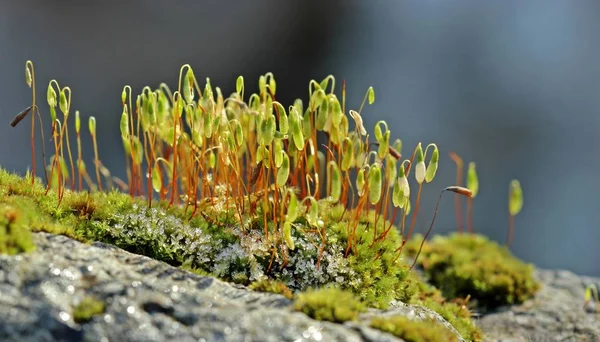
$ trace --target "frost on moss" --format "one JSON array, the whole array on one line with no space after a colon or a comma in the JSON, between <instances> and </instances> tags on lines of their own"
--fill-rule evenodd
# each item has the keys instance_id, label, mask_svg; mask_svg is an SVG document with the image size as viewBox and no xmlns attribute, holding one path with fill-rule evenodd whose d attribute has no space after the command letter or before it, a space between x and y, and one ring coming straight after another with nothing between
<instances>
[{"instance_id":1,"label":"frost on moss","mask_svg":"<svg viewBox=\"0 0 600 342\"><path fill-rule=\"evenodd\" d=\"M391 333L407 342L433 342L442 341L453 342L458 340L455 334L439 323L432 320L424 321L419 321L411 320L403 316L394 316L390 317L377 317L372 320L370 326L379 330Z\"/></svg>"},{"instance_id":2,"label":"frost on moss","mask_svg":"<svg viewBox=\"0 0 600 342\"><path fill-rule=\"evenodd\" d=\"M424 270L427 278L432 284L440 289L446 298L463 298L469 295L479 308L493 308L501 305L521 303L534 295L540 286L533 277L533 266L522 262L513 256L508 249L497 244L480 235L462 234L455 234L446 237L442 236L435 236L431 242L425 242L418 263ZM407 253L414 255L419 247L422 237L418 236L406 246Z\"/></svg>"},{"instance_id":3,"label":"frost on moss","mask_svg":"<svg viewBox=\"0 0 600 342\"><path fill-rule=\"evenodd\" d=\"M308 290L307 292L298 294L295 304L295 309L304 313L310 317L319 320L324 320L339 323L356 319L360 313L366 311L366 306L350 292L331 287L314 290Z\"/></svg>"},{"instance_id":4,"label":"frost on moss","mask_svg":"<svg viewBox=\"0 0 600 342\"><path fill-rule=\"evenodd\" d=\"M304 219L297 219L293 236L295 246L294 250L289 250L286 259L278 255L272 260L272 252L261 243L245 244L251 253L262 266L266 276L281 281L295 291L302 291L312 287L319 287L329 284L335 284L342 288L353 292L366 304L372 307L386 308L393 299L408 302L416 290L412 280L408 278L408 267L401 259L394 261L397 254L393 252L401 242L398 234L393 228L385 239L373 242L373 234L368 225L374 225L374 214L365 216L356 227L356 248L345 253L348 240L348 228L352 224L347 218L351 212L344 214L343 208L338 206L327 210L322 210L321 215L326 224L324 244L318 233L309 229ZM384 223L379 221L379 231L383 230ZM260 235L262 230L258 229L254 233ZM253 241L261 241L255 237Z\"/></svg>"}]
</instances>

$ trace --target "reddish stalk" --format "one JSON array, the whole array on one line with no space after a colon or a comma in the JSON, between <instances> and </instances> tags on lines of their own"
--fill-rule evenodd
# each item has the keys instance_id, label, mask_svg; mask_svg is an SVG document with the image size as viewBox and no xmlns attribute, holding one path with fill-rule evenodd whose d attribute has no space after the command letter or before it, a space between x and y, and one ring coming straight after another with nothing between
<instances>
[{"instance_id":1,"label":"reddish stalk","mask_svg":"<svg viewBox=\"0 0 600 342\"><path fill-rule=\"evenodd\" d=\"M71 183L71 189L74 190L75 188L75 170L70 147L69 137L68 133L68 129L66 129L65 132L65 137L67 144L67 150L69 155L69 159L71 168L71 177L70 175ZM67 123L67 119L65 116L65 126Z\"/></svg>"},{"instance_id":2,"label":"reddish stalk","mask_svg":"<svg viewBox=\"0 0 600 342\"><path fill-rule=\"evenodd\" d=\"M450 157L455 163L457 168L456 175L456 186L463 186L462 182L464 175L463 164L463 160L455 152L450 152ZM461 197L459 194L455 194L455 213L457 224L458 233L462 233L464 229L463 223L462 212L462 206Z\"/></svg>"},{"instance_id":3,"label":"reddish stalk","mask_svg":"<svg viewBox=\"0 0 600 342\"><path fill-rule=\"evenodd\" d=\"M446 188L441 191L437 202L432 220L428 229L422 241L418 251L412 264L409 269L412 270L415 265L417 261L421 251L424 243L432 230L437 214L440 201L444 192L451 191L464 196L470 197L472 193L469 189L464 188L456 186L452 186ZM399 252L395 260L400 256Z\"/></svg>"},{"instance_id":4,"label":"reddish stalk","mask_svg":"<svg viewBox=\"0 0 600 342\"><path fill-rule=\"evenodd\" d=\"M56 121L52 122L52 134L55 151L54 157L52 161L50 173L50 177L48 180L45 195L47 195L51 187L52 177L53 179L54 170L56 163L56 158L58 154L58 148L57 141L56 141L58 136L56 132Z\"/></svg>"},{"instance_id":5,"label":"reddish stalk","mask_svg":"<svg viewBox=\"0 0 600 342\"><path fill-rule=\"evenodd\" d=\"M174 97L173 101L175 105L174 104L173 121L174 128L173 147L173 164L172 173L171 190L171 194L169 204L171 207L175 202L176 195L177 191L177 166L178 152L177 137L178 133L177 130L179 122L178 114L179 112L179 104L180 92L176 92L177 98Z\"/></svg>"},{"instance_id":6,"label":"reddish stalk","mask_svg":"<svg viewBox=\"0 0 600 342\"><path fill-rule=\"evenodd\" d=\"M263 220L265 237L265 241L268 241L269 235L269 230L267 216L267 211L269 206L268 199L268 183L270 176L270 169L267 169L266 175L266 179L264 178L265 176L263 176L264 188L264 195L263 193L264 198L263 205ZM264 168L264 165L260 166ZM264 171L263 174L264 175Z\"/></svg>"},{"instance_id":7,"label":"reddish stalk","mask_svg":"<svg viewBox=\"0 0 600 342\"><path fill-rule=\"evenodd\" d=\"M467 211L468 223L467 221L468 229L469 233L472 234L474 233L473 226L473 202L472 198L469 198L467 201Z\"/></svg>"},{"instance_id":8,"label":"reddish stalk","mask_svg":"<svg viewBox=\"0 0 600 342\"><path fill-rule=\"evenodd\" d=\"M342 81L342 112L345 113L346 113L345 109L346 105L346 82L344 78Z\"/></svg>"},{"instance_id":9,"label":"reddish stalk","mask_svg":"<svg viewBox=\"0 0 600 342\"><path fill-rule=\"evenodd\" d=\"M148 139L147 135L150 133L144 132L143 133L143 140L144 152L144 156L147 162L147 178L146 176L147 182L146 182L148 201L148 208L151 208L152 204L153 191L152 182L152 161L150 158L148 151Z\"/></svg>"},{"instance_id":10,"label":"reddish stalk","mask_svg":"<svg viewBox=\"0 0 600 342\"><path fill-rule=\"evenodd\" d=\"M32 165L32 185L34 184L36 176L36 169L35 146L35 138L34 140L35 132L35 116L32 112L31 133L31 143ZM32 62L28 60L26 63L26 67L31 76L32 100L32 104L31 108L36 108L36 88L34 67Z\"/></svg>"},{"instance_id":11,"label":"reddish stalk","mask_svg":"<svg viewBox=\"0 0 600 342\"><path fill-rule=\"evenodd\" d=\"M40 127L40 134L42 149L42 159L45 165L46 156L45 145L45 140L44 136L42 119L40 114L39 109L36 105L34 108L35 112L37 115ZM48 183L49 182L47 170L44 164L44 169L43 167L46 182Z\"/></svg>"},{"instance_id":12,"label":"reddish stalk","mask_svg":"<svg viewBox=\"0 0 600 342\"><path fill-rule=\"evenodd\" d=\"M356 230L358 226L359 222L359 218L364 207L365 203L367 200L367 196L368 190L366 184L363 190L363 195L360 195L358 201L357 206L354 211L354 216L352 221L353 225L352 230L352 234L348 236L348 245L345 252L344 256L347 257L350 251L354 246L354 242L356 239Z\"/></svg>"},{"instance_id":13,"label":"reddish stalk","mask_svg":"<svg viewBox=\"0 0 600 342\"><path fill-rule=\"evenodd\" d=\"M403 241L401 245L396 251L400 251L404 246L408 240L411 236L416 222L417 213L418 213L420 199L422 188L422 184L423 183L419 184L419 188L415 205L415 209L413 214L412 216L411 225L409 229L409 231L406 237L403 236Z\"/></svg>"},{"instance_id":14,"label":"reddish stalk","mask_svg":"<svg viewBox=\"0 0 600 342\"><path fill-rule=\"evenodd\" d=\"M102 184L100 174L100 162L98 156L98 150L97 145L96 134L94 133L92 134L91 134L93 142L94 151L95 155L95 162L96 174L98 185L99 192L100 191L102 191Z\"/></svg>"},{"instance_id":15,"label":"reddish stalk","mask_svg":"<svg viewBox=\"0 0 600 342\"><path fill-rule=\"evenodd\" d=\"M400 208L399 207L395 207L394 210L391 221L389 222L389 226L378 238L378 240L384 241L386 237L389 232L393 227L393 223L394 223L397 217L397 214Z\"/></svg>"},{"instance_id":16,"label":"reddish stalk","mask_svg":"<svg viewBox=\"0 0 600 342\"><path fill-rule=\"evenodd\" d=\"M80 192L82 189L82 175L81 168L82 156L81 145L80 132L76 130L76 137L78 149L78 160L77 164L78 164L77 170L78 178L78 188Z\"/></svg>"}]
</instances>

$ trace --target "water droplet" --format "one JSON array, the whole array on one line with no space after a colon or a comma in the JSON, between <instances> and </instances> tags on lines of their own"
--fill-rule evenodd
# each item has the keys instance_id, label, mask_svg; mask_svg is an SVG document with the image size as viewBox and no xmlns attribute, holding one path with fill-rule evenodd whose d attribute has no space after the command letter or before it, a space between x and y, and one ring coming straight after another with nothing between
<instances>
[{"instance_id":1,"label":"water droplet","mask_svg":"<svg viewBox=\"0 0 600 342\"><path fill-rule=\"evenodd\" d=\"M227 327L224 329L224 333L227 335L230 335L232 331L233 330L229 327Z\"/></svg>"},{"instance_id":2,"label":"water droplet","mask_svg":"<svg viewBox=\"0 0 600 342\"><path fill-rule=\"evenodd\" d=\"M134 281L130 284L133 285L131 286L135 288L141 285L142 283L139 281Z\"/></svg>"},{"instance_id":3,"label":"water droplet","mask_svg":"<svg viewBox=\"0 0 600 342\"><path fill-rule=\"evenodd\" d=\"M107 323L111 323L112 321L113 320L111 315L107 314L104 317L104 321Z\"/></svg>"},{"instance_id":4,"label":"water droplet","mask_svg":"<svg viewBox=\"0 0 600 342\"><path fill-rule=\"evenodd\" d=\"M133 306L129 306L128 308L127 306L127 312L130 314L134 314L135 312L135 308Z\"/></svg>"},{"instance_id":5,"label":"water droplet","mask_svg":"<svg viewBox=\"0 0 600 342\"><path fill-rule=\"evenodd\" d=\"M72 279L76 278L75 277L72 271L68 269L63 270L63 276L67 278L72 280Z\"/></svg>"},{"instance_id":6,"label":"water droplet","mask_svg":"<svg viewBox=\"0 0 600 342\"><path fill-rule=\"evenodd\" d=\"M61 272L60 269L56 268L54 268L50 270L51 274L58 276L59 276Z\"/></svg>"},{"instance_id":7,"label":"water droplet","mask_svg":"<svg viewBox=\"0 0 600 342\"><path fill-rule=\"evenodd\" d=\"M68 321L70 318L70 316L67 312L61 311L59 314L60 319L63 321Z\"/></svg>"},{"instance_id":8,"label":"water droplet","mask_svg":"<svg viewBox=\"0 0 600 342\"><path fill-rule=\"evenodd\" d=\"M179 290L178 286L177 285L173 285L172 288L172 292L178 292Z\"/></svg>"},{"instance_id":9,"label":"water droplet","mask_svg":"<svg viewBox=\"0 0 600 342\"><path fill-rule=\"evenodd\" d=\"M69 294L73 294L75 289L73 285L68 285L67 287L67 291Z\"/></svg>"}]
</instances>

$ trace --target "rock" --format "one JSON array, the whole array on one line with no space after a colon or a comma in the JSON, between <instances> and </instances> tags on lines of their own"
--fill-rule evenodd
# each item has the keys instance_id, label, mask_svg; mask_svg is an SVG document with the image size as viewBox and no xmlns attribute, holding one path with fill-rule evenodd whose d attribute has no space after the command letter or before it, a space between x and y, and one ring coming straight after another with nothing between
<instances>
[{"instance_id":1,"label":"rock","mask_svg":"<svg viewBox=\"0 0 600 342\"><path fill-rule=\"evenodd\" d=\"M594 341L600 341L600 316L597 316L592 306L584 307L584 293L586 286L593 283L600 284L600 279L579 276L568 271L558 270L537 270L535 275L542 285L542 287L536 296L520 305L502 308L482 316L477 322L484 332L486 341L503 342L538 341L571 341L575 342Z\"/></svg>"},{"instance_id":2,"label":"rock","mask_svg":"<svg viewBox=\"0 0 600 342\"><path fill-rule=\"evenodd\" d=\"M369 322L374 316L401 315L413 319L433 318L455 331L453 327L437 314L426 308L395 302L385 311L371 309L360 316L358 321L339 324L316 321L301 313L293 311L292 302L280 295L249 291L244 287L193 274L146 257L133 254L103 243L84 244L65 237L36 232L34 239L38 247L35 252L14 256L0 255L0 341L304 341L401 341L391 335L368 327ZM600 279L581 277L567 271L536 270L536 277L543 285L536 297L520 305L502 308L482 315L476 322L484 332L486 341L600 341L599 329L600 325L594 305L584 306L584 291L586 286L593 283L599 285ZM93 316L88 322L76 323L73 318L74 309L84 297L96 297L105 304L105 312Z\"/></svg>"},{"instance_id":3,"label":"rock","mask_svg":"<svg viewBox=\"0 0 600 342\"><path fill-rule=\"evenodd\" d=\"M401 341L393 336L368 327L369 319L375 314L391 314L412 315L416 318L431 316L448 324L438 315L426 309L398 303L385 312L370 310L357 321L340 324L316 321L301 313L293 311L292 302L280 295L255 292L213 278L199 276L142 256L132 254L107 244L97 243L87 245L65 237L36 232L34 238L38 248L35 252L16 256L0 255L0 341ZM83 298L89 295L105 303L105 312L92 316L89 321L78 324L73 319L73 310Z\"/></svg>"}]
</instances>

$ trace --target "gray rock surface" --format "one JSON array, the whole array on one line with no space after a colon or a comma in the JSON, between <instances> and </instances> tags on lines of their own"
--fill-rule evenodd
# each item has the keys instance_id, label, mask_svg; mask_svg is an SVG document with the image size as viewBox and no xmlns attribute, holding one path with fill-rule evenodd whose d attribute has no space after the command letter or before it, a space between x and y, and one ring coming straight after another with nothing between
<instances>
[{"instance_id":1,"label":"gray rock surface","mask_svg":"<svg viewBox=\"0 0 600 342\"><path fill-rule=\"evenodd\" d=\"M199 276L142 256L132 254L115 247L100 243L86 245L65 237L36 232L35 241L38 247L37 252L16 256L0 255L0 341L316 341L400 341L391 335L368 327L369 320L376 315L400 315L419 320L432 317L453 329L443 318L427 309L398 302L385 311L371 310L361 316L358 321L339 324L315 321L301 313L294 312L290 301L279 295L254 292L213 278ZM581 277L567 271L537 270L536 275L543 287L536 297L520 305L503 308L482 316L476 323L483 328L486 341L502 342L533 341L600 341L600 322L593 304L584 307L584 292L586 285L594 283L600 286L600 279ZM106 311L88 322L79 324L73 320L73 309L86 295L93 295L106 303Z\"/></svg>"},{"instance_id":2,"label":"gray rock surface","mask_svg":"<svg viewBox=\"0 0 600 342\"><path fill-rule=\"evenodd\" d=\"M63 236L37 233L34 238L38 248L33 253L16 256L0 255L0 341L249 341L400 341L391 335L368 327L369 319L376 314L400 314L419 319L430 316L442 321L441 317L427 309L398 303L385 312L369 311L356 322L341 324L315 321L301 313L293 311L290 301L279 295L259 293L208 277L202 277L145 257L129 253L115 247L100 243L86 245ZM73 320L73 309L86 295L93 295L106 303L105 313L93 317L90 322L79 324Z\"/></svg>"},{"instance_id":3,"label":"gray rock surface","mask_svg":"<svg viewBox=\"0 0 600 342\"><path fill-rule=\"evenodd\" d=\"M484 316L476 322L482 329L486 336L486 341L500 342L541 341L571 341L575 342L594 341L600 341L600 317L596 313L593 305L584 306L584 295L585 287L590 284L600 284L600 279L579 276L569 271L549 270L537 270L535 276L542 283L542 288L534 298L520 305L503 308Z\"/></svg>"}]
</instances>

